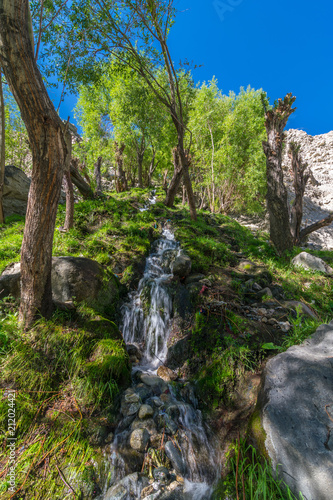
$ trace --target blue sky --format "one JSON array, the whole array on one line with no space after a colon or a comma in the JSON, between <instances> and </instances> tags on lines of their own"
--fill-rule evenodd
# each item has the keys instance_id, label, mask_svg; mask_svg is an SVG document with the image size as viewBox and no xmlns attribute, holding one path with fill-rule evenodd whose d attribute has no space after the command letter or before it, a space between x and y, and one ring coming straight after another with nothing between
<instances>
[{"instance_id":1,"label":"blue sky","mask_svg":"<svg viewBox=\"0 0 333 500\"><path fill-rule=\"evenodd\" d=\"M169 44L175 62L186 59L202 67L192 71L196 82L208 81L215 75L223 92L227 93L231 90L238 92L240 87L250 85L256 89L263 88L268 94L272 101L290 92L297 96L296 104L297 110L290 118L287 128L299 128L312 135L325 133L333 129L333 3L328 0L311 1L307 0L275 0L179 0L176 4L179 11L170 35ZM75 97L67 97L60 110L62 117L73 116L72 109L75 104ZM57 107L59 99L51 90Z\"/></svg>"}]
</instances>

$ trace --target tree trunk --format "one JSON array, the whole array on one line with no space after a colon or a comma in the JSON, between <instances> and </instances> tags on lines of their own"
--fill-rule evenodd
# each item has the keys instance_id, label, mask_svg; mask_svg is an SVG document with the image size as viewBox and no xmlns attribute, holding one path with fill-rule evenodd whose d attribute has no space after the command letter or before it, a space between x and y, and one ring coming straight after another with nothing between
<instances>
[{"instance_id":1,"label":"tree trunk","mask_svg":"<svg viewBox=\"0 0 333 500\"><path fill-rule=\"evenodd\" d=\"M67 231L73 227L74 223L74 198L73 185L71 179L70 170L72 147L72 137L69 131L67 129L66 136L67 154L65 164L64 182L65 186L66 198L66 214L64 226L64 231Z\"/></svg>"},{"instance_id":2,"label":"tree trunk","mask_svg":"<svg viewBox=\"0 0 333 500\"><path fill-rule=\"evenodd\" d=\"M172 150L173 157L174 171L167 193L166 198L164 203L169 208L173 206L177 191L179 187L181 181L182 175L182 167L180 163L179 150L178 146Z\"/></svg>"},{"instance_id":3,"label":"tree trunk","mask_svg":"<svg viewBox=\"0 0 333 500\"><path fill-rule=\"evenodd\" d=\"M293 239L295 245L300 245L301 240L300 239L301 226L303 214L303 198L307 182L310 176L309 174L305 175L305 169L307 168L307 164L303 162L299 154L300 146L298 146L294 143L290 143L289 156L292 162L293 183L295 194L295 199L291 211L291 231Z\"/></svg>"},{"instance_id":4,"label":"tree trunk","mask_svg":"<svg viewBox=\"0 0 333 500\"><path fill-rule=\"evenodd\" d=\"M3 224L5 222L5 218L3 208L3 192L4 188L5 168L5 155L6 151L5 146L5 112L3 92L2 81L2 69L0 66L0 127L0 224Z\"/></svg>"},{"instance_id":5,"label":"tree trunk","mask_svg":"<svg viewBox=\"0 0 333 500\"><path fill-rule=\"evenodd\" d=\"M64 127L48 95L34 58L32 41L29 32L29 18L30 14L28 0L2 0L0 12L0 55L6 79L18 105L27 130L33 159L32 178L29 194L24 235L21 252L21 299L19 315L20 323L25 327L31 326L38 315L48 316L52 311L51 273L53 236L67 150L64 134Z\"/></svg>"},{"instance_id":6,"label":"tree trunk","mask_svg":"<svg viewBox=\"0 0 333 500\"><path fill-rule=\"evenodd\" d=\"M90 186L82 177L79 172L77 168L78 160L75 158L73 158L70 165L70 169L71 179L72 183L76 186L82 196L87 199L93 199L94 197L94 193Z\"/></svg>"},{"instance_id":7,"label":"tree trunk","mask_svg":"<svg viewBox=\"0 0 333 500\"><path fill-rule=\"evenodd\" d=\"M102 195L102 188L101 173L101 169L102 157L100 156L95 164L94 168L94 172L96 183L96 187L95 196L98 197Z\"/></svg>"},{"instance_id":8,"label":"tree trunk","mask_svg":"<svg viewBox=\"0 0 333 500\"><path fill-rule=\"evenodd\" d=\"M155 161L156 151L154 151L153 154L153 156L150 164L149 167L147 179L147 186L148 188L152 186L152 176L154 173L158 165L159 161L158 160L156 164ZM163 185L164 187L164 184Z\"/></svg>"},{"instance_id":9,"label":"tree trunk","mask_svg":"<svg viewBox=\"0 0 333 500\"><path fill-rule=\"evenodd\" d=\"M214 213L215 209L215 177L214 164L215 148L214 139L212 131L212 129L209 122L208 121L208 126L211 138L212 150L211 164L212 184L212 192L211 207L211 212Z\"/></svg>"},{"instance_id":10,"label":"tree trunk","mask_svg":"<svg viewBox=\"0 0 333 500\"><path fill-rule=\"evenodd\" d=\"M117 193L123 192L127 190L128 189L126 176L124 171L123 168L123 154L125 147L124 143L119 147L118 143L116 142L114 143L115 151L115 158L117 166L116 183L116 189Z\"/></svg>"},{"instance_id":11,"label":"tree trunk","mask_svg":"<svg viewBox=\"0 0 333 500\"><path fill-rule=\"evenodd\" d=\"M278 253L280 254L293 248L293 240L290 228L289 215L287 196L287 190L283 181L282 161L283 131L289 117L295 110L291 108L295 100L292 94L288 94L283 101L279 99L277 107L265 112L265 123L267 134L267 142L263 142L263 147L267 160L267 169L266 173L267 177L267 203L270 220L270 237Z\"/></svg>"},{"instance_id":12,"label":"tree trunk","mask_svg":"<svg viewBox=\"0 0 333 500\"><path fill-rule=\"evenodd\" d=\"M138 171L138 186L139 188L143 188L143 167L144 151L138 151L137 153Z\"/></svg>"},{"instance_id":13,"label":"tree trunk","mask_svg":"<svg viewBox=\"0 0 333 500\"><path fill-rule=\"evenodd\" d=\"M183 148L179 148L179 152L180 162L182 166L182 171L184 182L186 188L190 213L192 220L197 220L196 205L192 185L189 172L190 156L185 152Z\"/></svg>"}]
</instances>

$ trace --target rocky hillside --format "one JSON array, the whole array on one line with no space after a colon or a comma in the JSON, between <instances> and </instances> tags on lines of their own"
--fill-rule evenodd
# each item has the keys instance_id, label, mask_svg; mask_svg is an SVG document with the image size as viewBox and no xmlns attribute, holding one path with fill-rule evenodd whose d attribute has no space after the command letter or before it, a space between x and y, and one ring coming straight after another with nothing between
<instances>
[{"instance_id":1,"label":"rocky hillside","mask_svg":"<svg viewBox=\"0 0 333 500\"><path fill-rule=\"evenodd\" d=\"M311 136L302 130L290 129L287 133L287 137L283 163L286 172L290 172L291 162L288 156L289 143L293 141L301 145L301 153L303 158L307 163L313 175L310 179L306 188L304 203L304 214L303 221L304 225L310 224L327 216L333 209L333 131L326 134ZM333 249L333 224L312 234L309 239L309 243L321 248L329 249ZM287 174L286 178L291 193L292 189L292 183L291 176ZM290 197L292 200L292 193Z\"/></svg>"}]
</instances>

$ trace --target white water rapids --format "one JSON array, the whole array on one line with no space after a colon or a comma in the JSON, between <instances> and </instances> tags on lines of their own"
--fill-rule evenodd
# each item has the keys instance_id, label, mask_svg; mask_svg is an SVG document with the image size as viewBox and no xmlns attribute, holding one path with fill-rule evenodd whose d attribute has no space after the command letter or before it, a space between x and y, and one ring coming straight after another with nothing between
<instances>
[{"instance_id":1,"label":"white water rapids","mask_svg":"<svg viewBox=\"0 0 333 500\"><path fill-rule=\"evenodd\" d=\"M134 344L140 347L143 356L139 364L133 370L133 392L144 384L136 385L134 380L143 375L155 381L157 368L165 363L168 349L167 345L172 319L172 300L169 294L168 285L173 278L172 263L181 251L179 243L175 241L173 233L168 229L164 229L161 238L152 245L152 251L146 261L145 271L136 291L129 295L129 302L122 307L122 332L126 344ZM179 451L174 449L182 468L178 475L183 477L182 487L169 497L164 489L159 490L156 484L156 493L147 496L144 500L166 499L185 500L209 500L212 493L212 486L218 478L220 471L217 446L212 444L213 439L203 422L201 413L197 408L193 388L190 397L184 397L182 392L176 382L168 386L161 380L166 387L167 403L154 410L154 420L157 422L163 419L165 429L176 427L177 440L174 435L175 431L170 431L170 437L165 447L173 448L176 440ZM125 417L119 424L112 447L111 463L113 464L116 486L111 487L102 498L106 500L118 499L123 500L141 499L141 489L132 468L130 476L126 462L125 452L129 447L129 437L131 432L126 425L129 417ZM152 406L157 397L150 397L147 401ZM123 497L118 491L123 492Z\"/></svg>"}]
</instances>

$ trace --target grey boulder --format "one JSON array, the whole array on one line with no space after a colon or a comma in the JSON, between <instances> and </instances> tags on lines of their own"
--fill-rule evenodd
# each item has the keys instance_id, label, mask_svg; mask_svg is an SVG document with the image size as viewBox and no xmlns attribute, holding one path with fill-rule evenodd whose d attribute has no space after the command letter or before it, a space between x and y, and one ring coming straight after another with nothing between
<instances>
[{"instance_id":1,"label":"grey boulder","mask_svg":"<svg viewBox=\"0 0 333 500\"><path fill-rule=\"evenodd\" d=\"M306 252L302 252L292 259L292 264L296 267L301 267L306 270L310 270L322 272L328 275L333 275L333 270L324 260L314 256Z\"/></svg>"},{"instance_id":2,"label":"grey boulder","mask_svg":"<svg viewBox=\"0 0 333 500\"><path fill-rule=\"evenodd\" d=\"M294 346L270 360L267 364L263 376L262 385L258 400L261 416L261 423L266 434L265 447L272 461L273 470L278 470L280 476L297 496L300 491L306 500L331 500L333 489L333 412L333 322L318 328L317 332L300 346Z\"/></svg>"},{"instance_id":3,"label":"grey boulder","mask_svg":"<svg viewBox=\"0 0 333 500\"><path fill-rule=\"evenodd\" d=\"M54 301L63 303L73 301L84 302L102 312L108 312L109 307L113 307L118 297L118 287L117 282L114 276L107 273L99 263L90 259L81 257L53 257L52 262L52 295ZM5 296L12 295L18 300L20 296L20 263L15 263L7 267L0 277L0 299Z\"/></svg>"},{"instance_id":4,"label":"grey boulder","mask_svg":"<svg viewBox=\"0 0 333 500\"><path fill-rule=\"evenodd\" d=\"M6 217L14 214L18 215L25 216L26 212L28 196L31 181L22 170L14 166L5 166L5 173L3 197L3 201L4 213Z\"/></svg>"}]
</instances>

